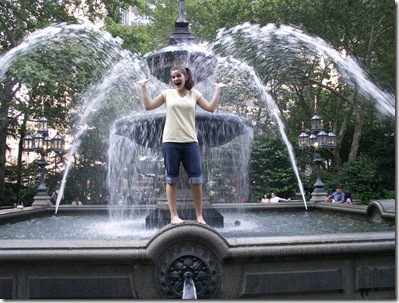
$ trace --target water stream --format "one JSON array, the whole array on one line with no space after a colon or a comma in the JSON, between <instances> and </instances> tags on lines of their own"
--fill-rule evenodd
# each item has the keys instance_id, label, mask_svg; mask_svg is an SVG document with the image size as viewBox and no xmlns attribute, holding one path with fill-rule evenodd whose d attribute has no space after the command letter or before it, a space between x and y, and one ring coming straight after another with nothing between
<instances>
[{"instance_id":1,"label":"water stream","mask_svg":"<svg viewBox=\"0 0 399 303\"><path fill-rule=\"evenodd\" d=\"M371 81L369 76L364 68L352 57L336 50L320 37L314 37L295 27L287 25L276 26L275 24L269 24L262 27L258 25L252 25L247 22L229 29L223 29L219 30L214 47L226 53L246 61L252 66L259 65L266 69L276 73L291 72L298 63L300 61L304 62L317 56L321 56L330 63L334 64L347 83L352 86L356 86L364 97L364 100L373 103L377 111L382 117L389 118L395 117L395 97L393 93L384 91Z\"/></svg>"},{"instance_id":2,"label":"water stream","mask_svg":"<svg viewBox=\"0 0 399 303\"><path fill-rule=\"evenodd\" d=\"M210 77L196 86L209 100L213 92L213 82L229 82L233 85L222 94L219 111L229 113L228 109L234 107L234 102L247 102L243 100L235 100L239 89L244 89L248 94L248 98L253 96L262 100L264 106L277 123L286 146L304 203L307 210L303 187L297 167L293 148L286 135L285 128L278 106L268 92L265 84L254 69L258 65L274 72L288 72L296 60L306 60L314 56L321 56L334 65L350 85L355 85L366 99L373 103L381 117L395 117L395 99L393 94L384 91L371 82L364 69L350 57L338 52L321 39L313 37L296 28L283 25L279 27L273 24L262 27L245 23L230 29L223 29L219 31L216 42L211 44L179 46L188 51L213 54L217 59L217 70ZM135 81L145 78L152 77L149 86L150 95L154 96L167 86L151 75L144 59L137 54L132 54L122 49L120 39L113 39L109 33L97 29L90 25L77 25L57 24L35 32L24 40L21 44L0 57L0 81L5 76L8 69L19 56L34 53L38 47L45 46L57 52L65 37L76 39L90 49L105 52L104 61L98 63L108 67L108 72L96 83L83 93L76 112L76 121L73 131L73 142L69 151L67 163L61 184L60 193L56 202L56 214L65 188L68 175L73 163L73 156L77 153L88 128L93 127L102 127L104 135L114 136L108 132L116 120L134 113L143 113L143 108L140 101L140 93ZM140 149L140 157L147 157L146 150ZM149 156L159 160L152 152L147 151ZM96 32L94 40L92 32Z\"/></svg>"}]
</instances>

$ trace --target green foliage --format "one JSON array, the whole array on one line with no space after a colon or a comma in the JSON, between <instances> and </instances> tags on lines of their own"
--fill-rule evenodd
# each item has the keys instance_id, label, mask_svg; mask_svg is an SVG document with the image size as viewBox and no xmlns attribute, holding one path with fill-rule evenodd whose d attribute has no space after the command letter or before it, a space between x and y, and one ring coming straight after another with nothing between
<instances>
[{"instance_id":1,"label":"green foliage","mask_svg":"<svg viewBox=\"0 0 399 303\"><path fill-rule=\"evenodd\" d=\"M352 199L360 200L362 204L368 204L370 200L377 199L392 198L392 192L384 190L381 174L377 167L376 162L372 159L366 156L359 156L356 161L344 163L341 169L337 175L330 174L325 176L324 184L326 189L329 193L333 192L338 184L342 185L344 190L351 190L352 194Z\"/></svg>"},{"instance_id":2,"label":"green foliage","mask_svg":"<svg viewBox=\"0 0 399 303\"><path fill-rule=\"evenodd\" d=\"M367 156L368 158L373 159L373 163L377 168L378 173L381 179L381 184L378 189L379 192L384 189L388 191L394 191L396 187L396 183L395 154L396 145L395 134L396 133L395 124L388 121L378 121L374 119L366 119L365 129L362 135L362 140L360 144L361 155Z\"/></svg>"},{"instance_id":3,"label":"green foliage","mask_svg":"<svg viewBox=\"0 0 399 303\"><path fill-rule=\"evenodd\" d=\"M277 103L286 123L287 131L295 144L302 120L306 123L313 114L313 100L317 99L321 115L325 121L333 121L334 132L338 135L343 128L345 115L353 110L348 123L347 131L341 137L341 148L337 151L343 163L335 175L329 166L322 169L322 178L330 192L338 182L353 190L353 196L365 203L370 199L393 196L395 191L395 132L394 125L376 120L372 111L368 111L361 136L358 161L347 163L352 146L356 124L356 105L353 101L356 92L339 77L337 82L322 85L334 73L330 66L320 67L320 55L304 62L296 58L275 63L273 52L281 51L272 44L260 47L242 39L240 47L247 53L248 63L253 66ZM323 38L338 51L350 55L367 68L374 82L393 90L396 82L395 71L395 2L388 0L328 0L324 1L272 0L245 1L239 0L191 0L185 2L186 17L193 35L198 41L214 41L218 29L231 27L246 22L263 25L270 23L293 25L312 35ZM108 60L105 53L100 50L93 52L78 41L70 41L61 47L44 47L34 55L22 57L15 63L2 83L2 93L0 97L2 131L15 138L23 136L27 121L37 119L43 100L46 114L50 120L50 126L66 132L73 124L72 114L79 96L89 85L99 79L107 68L102 64ZM120 36L124 41L123 47L135 53L148 53L169 44L169 39L179 14L178 0L105 0L101 1L87 1L86 17L93 21L105 18L106 29L115 37ZM67 14L66 5L79 6L82 0L50 1L15 0L0 3L0 53L6 52L20 43L25 36L37 29L57 22L76 22L75 17ZM283 197L292 197L297 190L297 183L279 134L263 133L255 136L251 171L253 182L252 195L257 201L266 192L274 192ZM76 193L91 196L91 201L104 198L105 162L106 156L91 146L90 140L105 141L109 134L97 133L94 129L82 144L83 155L77 155L65 195L71 200ZM238 113L251 115L253 125L260 128L270 119L253 88L239 83L239 77L247 78L241 73L232 89L223 93L221 97L229 99L222 106L235 106ZM129 5L138 6L140 12L145 12L154 22L148 26L132 27L120 25L121 16L120 11L126 10ZM29 190L34 191L39 172L36 164L32 163L34 169L29 174L33 180L19 192L14 190L19 167L10 168L6 181L10 191L3 196L14 198L17 194L29 197ZM225 179L232 176L223 175L218 160L210 164L215 173L215 179L220 189L227 188L226 193L234 186ZM312 156L297 152L298 162L303 171L312 164ZM62 173L49 171L46 176L46 182L52 189L60 179ZM304 175L302 180L307 191L313 191L314 171L311 176ZM26 86L29 102L16 95L17 87ZM272 56L267 60L258 56L259 49L268 51ZM244 101L253 100L253 112L249 113ZM335 160L329 152L322 156L330 162ZM4 153L8 142L1 142ZM28 167L22 167L24 179ZM1 163L0 171L4 171L5 163ZM98 194L90 192L90 188L97 190ZM232 158L226 157L223 161L229 162Z\"/></svg>"},{"instance_id":4,"label":"green foliage","mask_svg":"<svg viewBox=\"0 0 399 303\"><path fill-rule=\"evenodd\" d=\"M123 41L123 48L128 50L134 53L138 53L145 54L156 49L155 45L152 37L150 34L149 26L144 25L138 26L124 26L120 24L113 22L108 22L106 26L106 30L111 33L113 37L120 37Z\"/></svg>"},{"instance_id":5,"label":"green foliage","mask_svg":"<svg viewBox=\"0 0 399 303\"><path fill-rule=\"evenodd\" d=\"M277 130L266 133L260 133L254 136L254 140L251 161L251 168L250 172L252 183L252 187L251 191L252 201L259 201L266 192L270 194L273 192L281 198L292 198L298 190L298 185L286 148Z\"/></svg>"},{"instance_id":6,"label":"green foliage","mask_svg":"<svg viewBox=\"0 0 399 303\"><path fill-rule=\"evenodd\" d=\"M107 146L106 146L109 133L103 133L99 131L99 128L94 127L87 131L87 132L82 139L80 147L80 152L74 156L73 168L70 172L67 185L65 189L65 203L70 203L78 196L82 203L87 204L103 204L107 200L108 190L106 184L107 170L106 172L107 150Z\"/></svg>"},{"instance_id":7,"label":"green foliage","mask_svg":"<svg viewBox=\"0 0 399 303\"><path fill-rule=\"evenodd\" d=\"M110 20L113 22L120 23L122 19L121 11L127 11L131 7L138 6L142 5L143 0L104 0L102 1L85 1L89 5L90 15L92 17L95 13L102 12L104 13L104 9L101 9L103 4L103 8L105 8L107 24Z\"/></svg>"},{"instance_id":8,"label":"green foliage","mask_svg":"<svg viewBox=\"0 0 399 303\"><path fill-rule=\"evenodd\" d=\"M169 45L169 38L172 34L174 30L175 25L175 21L179 18L179 6L177 1L173 0L146 0L144 5L139 7L138 10L140 14L145 14L150 17L151 22L146 29L148 30L148 34L152 37L154 44L159 48Z\"/></svg>"},{"instance_id":9,"label":"green foliage","mask_svg":"<svg viewBox=\"0 0 399 303\"><path fill-rule=\"evenodd\" d=\"M241 23L252 21L254 13L253 8L253 1L221 0L211 0L207 1L199 0L192 0L190 1L186 1L186 15L188 20L192 26L192 34L200 41L213 41L216 37L217 31L222 28L229 28Z\"/></svg>"}]
</instances>

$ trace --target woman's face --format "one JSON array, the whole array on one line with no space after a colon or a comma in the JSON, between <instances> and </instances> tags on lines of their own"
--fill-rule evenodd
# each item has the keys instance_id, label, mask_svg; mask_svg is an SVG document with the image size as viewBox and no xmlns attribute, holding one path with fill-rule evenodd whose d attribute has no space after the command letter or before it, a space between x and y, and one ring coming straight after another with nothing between
<instances>
[{"instance_id":1,"label":"woman's face","mask_svg":"<svg viewBox=\"0 0 399 303\"><path fill-rule=\"evenodd\" d=\"M171 78L173 83L177 89L181 89L184 88L185 84L186 79L187 81L187 76L184 75L181 71L177 69L178 70L172 70L171 73Z\"/></svg>"}]
</instances>

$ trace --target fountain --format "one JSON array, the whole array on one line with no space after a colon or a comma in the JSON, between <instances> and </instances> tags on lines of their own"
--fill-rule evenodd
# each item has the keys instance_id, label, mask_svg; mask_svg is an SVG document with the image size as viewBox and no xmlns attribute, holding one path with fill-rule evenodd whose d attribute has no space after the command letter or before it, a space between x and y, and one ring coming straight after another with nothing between
<instances>
[{"instance_id":1,"label":"fountain","mask_svg":"<svg viewBox=\"0 0 399 303\"><path fill-rule=\"evenodd\" d=\"M212 204L212 208L224 215L223 227L203 226L190 222L180 226L167 225L160 228L145 228L145 217L157 209L151 204L140 205L133 192L124 193L126 177L132 176L128 159L144 159L132 169L155 169L160 161L157 151L163 116L162 111L142 114L138 104L131 104L135 113L129 112L117 117L110 134L109 184L115 180L116 185L110 189L110 207L58 205L54 207L27 207L22 210L16 209L0 212L1 229L16 220L24 220L29 226L23 229L29 231L38 225L41 232L65 225L72 227L64 237L49 238L45 233L35 238L2 239L0 254L0 297L7 299L169 299L186 297L204 299L310 299L317 300L340 299L395 299L395 233L393 224L395 219L395 201L374 201L367 206L306 202L304 212L302 200L270 205L255 203L240 203L240 214L230 217L231 212L237 209L237 203ZM198 111L197 119L199 128L206 129L199 136L204 154L237 139L246 140L251 128L243 117L219 113L210 115ZM93 216L97 214L107 215L108 211L120 215L122 230L128 233L131 228L135 237L118 237L114 234L105 238L79 238L79 233L82 229L74 223L74 216L61 216L67 214ZM371 226L389 221L389 227L365 232L353 230L347 233L333 230L319 232L325 220L306 220L308 227L313 227L313 232L306 230L298 235L290 226L301 226L300 222L293 225L293 218L304 219L319 213L336 213L333 222L337 223L340 214L348 213ZM275 104L251 67L233 59L217 60L207 55L200 57L211 67L204 70L224 69L229 76L239 69L244 76L251 75L251 81L244 82L253 87L283 130L283 126ZM72 149L76 153L86 125L93 120L91 114L98 106L112 83L124 84L126 90L134 79L123 80L119 77L105 80L87 92L89 103L81 105L84 118L76 135L77 142ZM243 231L249 223L246 214L271 213L277 222L262 218L262 223L269 222L272 229L278 228L289 232L268 235L264 233L228 234L227 228ZM147 75L142 65L127 56L106 75L119 74L129 66L142 78ZM147 62L160 80L152 88L162 88L162 68L171 57L162 60L159 52ZM218 129L226 127L225 135L221 138L207 136L210 125ZM28 220L28 216L49 217L52 225L42 226L44 219ZM140 220L138 230L126 224L133 217ZM175 36L180 35L186 24L183 14ZM184 53L185 59L196 63L194 52ZM114 166L114 160L122 160L125 170ZM204 79L204 92L214 78ZM202 79L202 70L197 68L197 81ZM240 152L239 161L245 162L247 155ZM87 218L80 218L84 227L88 224ZM127 193L132 196L131 204L127 204ZM113 228L101 222L107 232ZM228 42L227 38L218 40L221 45ZM133 89L128 92L138 98L137 92ZM389 99L385 114L390 114ZM289 147L291 160L295 159ZM172 53L176 48L166 48ZM60 215L53 215L60 208ZM279 217L287 212L288 217ZM381 100L388 99L381 94Z\"/></svg>"},{"instance_id":2,"label":"fountain","mask_svg":"<svg viewBox=\"0 0 399 303\"><path fill-rule=\"evenodd\" d=\"M210 114L199 111L196 115L196 124L198 140L203 154L208 155L210 154L209 148L217 147L227 143L238 136L246 135L249 143L242 145L246 147L243 158L239 156L239 161L243 164L239 168L247 168L252 137L252 127L249 121L239 116L224 114ZM165 112L160 113L138 114L122 118L115 122L113 136L121 136L129 138L135 143L146 148L150 148L159 152L157 158L161 158L160 151L162 132L165 122ZM187 176L181 167L182 182L179 183L178 200L178 208L181 216L189 220L195 220L196 216L193 202L192 201ZM147 229L155 227L160 228L166 225L170 222L170 217L166 197L164 195L158 199L155 210L151 211L146 220ZM121 167L121 163L127 162L132 156L123 146L125 142L120 143L121 138L118 137L111 141L111 146L117 146L118 148L111 147L114 151L110 158L115 160L109 163L117 168ZM223 216L209 203L206 193L203 196L203 212L208 224L214 227L223 227ZM109 179L118 180L138 179L137 173L126 177L123 171L109 167L110 176ZM142 192L138 191L133 187L126 186L123 190L123 197L129 196L133 204L137 204L140 199ZM110 186L111 189L110 194L111 205L119 202L121 189L116 186ZM138 147L133 144L129 144L128 147L134 154ZM151 171L154 168L146 168ZM206 171L204 175L209 175Z\"/></svg>"},{"instance_id":3,"label":"fountain","mask_svg":"<svg viewBox=\"0 0 399 303\"><path fill-rule=\"evenodd\" d=\"M122 201L128 196L134 205L140 200L141 192L127 186L121 190L112 180L124 180L127 184L129 179L139 180L137 173L127 177L118 169L131 159L131 154L126 152L123 146L126 142L119 143L120 136L127 137L135 143L128 146L135 154L137 149L136 144L156 151L161 158L160 152L162 132L165 124L165 111L151 111L144 114L138 113L121 118L116 121L111 132L111 139L109 155L109 159L116 159L109 162L108 170L109 172L110 204L118 204L121 198L122 191ZM208 79L214 79L218 61L214 55L190 46L194 40L188 29L188 23L184 15L184 0L180 4L180 16L176 23L175 33L171 36L170 41L173 46L167 47L148 57L147 62L152 75L165 84L170 83L170 69L174 66L179 65L184 67L188 66L192 71L193 77L197 86L204 82L209 83ZM198 141L201 149L202 157L206 162L206 156L210 154L210 148L222 146L239 136L247 136L246 144L240 146L245 146L244 157L240 157L238 161L240 165L239 170L244 171L248 170L250 154L250 149L252 142L252 125L248 120L233 114L210 114L198 109L195 117ZM196 216L187 176L181 166L180 173L182 181L179 185L177 200L177 205L180 215L187 220L195 220ZM155 227L160 228L168 224L170 220L166 195L158 199L155 210L152 210L146 219L146 227L151 228ZM203 193L203 214L208 224L214 227L223 227L223 216L208 202L207 195ZM248 180L244 180L245 186L240 191L249 193ZM186 48L179 47L186 42ZM203 175L207 176L210 172L206 171ZM155 168L146 168L151 172ZM205 176L205 184L209 180ZM114 146L119 146L115 150Z\"/></svg>"}]
</instances>

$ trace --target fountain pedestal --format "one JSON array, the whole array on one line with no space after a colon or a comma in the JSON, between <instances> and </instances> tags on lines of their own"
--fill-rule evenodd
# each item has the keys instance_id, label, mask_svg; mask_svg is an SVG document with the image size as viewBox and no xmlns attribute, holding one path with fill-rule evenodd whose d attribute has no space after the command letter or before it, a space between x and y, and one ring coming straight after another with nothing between
<instances>
[{"instance_id":1,"label":"fountain pedestal","mask_svg":"<svg viewBox=\"0 0 399 303\"><path fill-rule=\"evenodd\" d=\"M320 174L320 167L323 162L323 160L320 155L320 153L318 149L316 149L316 156L313 161L316 165L317 171L317 177L316 181L314 185L314 190L311 195L312 195L311 201L314 202L324 202L328 195L324 188L324 184L321 179Z\"/></svg>"},{"instance_id":2,"label":"fountain pedestal","mask_svg":"<svg viewBox=\"0 0 399 303\"><path fill-rule=\"evenodd\" d=\"M197 220L194 202L192 199L192 194L190 188L189 179L181 164L180 167L180 183L176 186L178 187L177 196L177 210L180 218L184 220ZM166 195L162 195L158 200L158 202L155 206L155 210L152 210L146 218L146 228L161 228L170 223L171 218ZM203 194L202 197L202 211L204 219L207 223L209 225L213 227L224 227L224 221L223 217L218 210L214 209L212 205L209 201L207 195Z\"/></svg>"},{"instance_id":3,"label":"fountain pedestal","mask_svg":"<svg viewBox=\"0 0 399 303\"><path fill-rule=\"evenodd\" d=\"M34 203L33 201L32 206L51 206L52 204L50 200L50 196L46 193L38 193L34 198Z\"/></svg>"},{"instance_id":4,"label":"fountain pedestal","mask_svg":"<svg viewBox=\"0 0 399 303\"><path fill-rule=\"evenodd\" d=\"M164 199L160 199L158 203L155 205L155 209L150 212L146 219L146 229L157 228L161 228L169 224L171 219L168 204ZM217 209L213 208L212 204L204 198L202 208L203 206L203 216L208 225L217 228L224 227L224 219L220 212ZM177 208L180 218L186 221L196 221L196 214L194 204L194 202L188 198L181 198L177 200Z\"/></svg>"}]
</instances>

